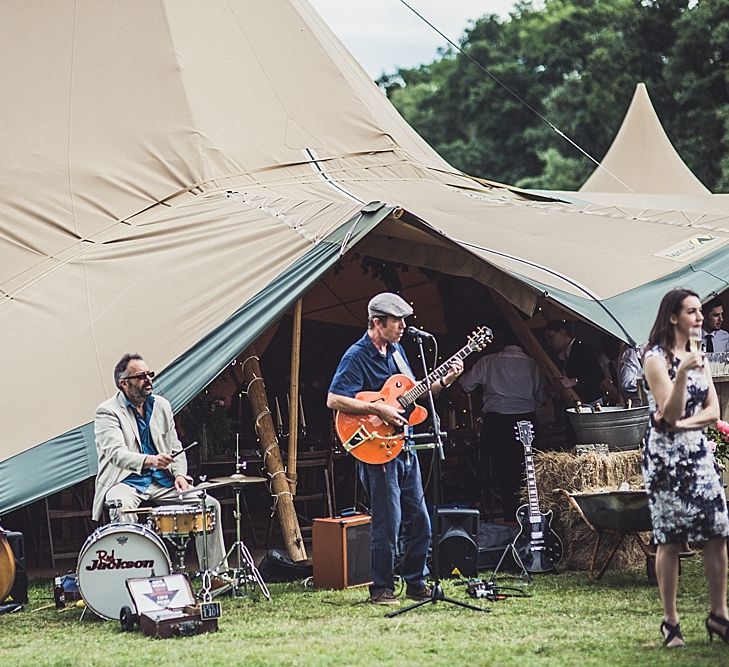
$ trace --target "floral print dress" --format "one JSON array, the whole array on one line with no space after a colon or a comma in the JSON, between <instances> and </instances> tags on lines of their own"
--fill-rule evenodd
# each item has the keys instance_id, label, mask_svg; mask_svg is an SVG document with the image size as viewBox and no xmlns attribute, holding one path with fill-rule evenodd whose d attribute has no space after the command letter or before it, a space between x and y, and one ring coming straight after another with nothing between
<instances>
[{"instance_id":1,"label":"floral print dress","mask_svg":"<svg viewBox=\"0 0 729 667\"><path fill-rule=\"evenodd\" d=\"M710 538L729 536L729 518L724 490L714 456L701 429L674 432L654 426L651 418L643 453L643 474L648 495L655 542L659 544L690 542L704 542ZM709 391L709 382L703 370L691 370L687 378L687 394L683 419L691 416L701 409ZM645 357L658 356L668 364L667 357L661 348L653 347L646 352ZM674 358L668 372L674 382L680 358ZM648 393L651 415L656 411L655 397Z\"/></svg>"}]
</instances>

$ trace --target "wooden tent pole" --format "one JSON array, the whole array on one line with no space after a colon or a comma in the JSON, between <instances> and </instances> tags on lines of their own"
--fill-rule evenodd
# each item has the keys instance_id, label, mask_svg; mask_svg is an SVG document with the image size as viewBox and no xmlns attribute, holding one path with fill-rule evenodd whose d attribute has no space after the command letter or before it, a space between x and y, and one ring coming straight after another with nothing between
<instances>
[{"instance_id":1,"label":"wooden tent pole","mask_svg":"<svg viewBox=\"0 0 729 667\"><path fill-rule=\"evenodd\" d=\"M299 382L302 308L302 301L300 297L295 304L293 319L290 376L289 400L288 461L287 471L289 484L292 495L296 496L297 484L297 465L298 431L299 427L298 414L300 397L299 390Z\"/></svg>"},{"instance_id":2,"label":"wooden tent pole","mask_svg":"<svg viewBox=\"0 0 729 667\"><path fill-rule=\"evenodd\" d=\"M504 318L510 326L526 350L537 362L540 367L545 370L548 379L554 388L560 392L569 404L574 405L581 400L578 394L571 388L564 388L559 379L562 374L523 320L514 306L497 292L490 290L491 296Z\"/></svg>"},{"instance_id":3,"label":"wooden tent pole","mask_svg":"<svg viewBox=\"0 0 729 667\"><path fill-rule=\"evenodd\" d=\"M307 556L294 505L293 496L289 487L268 403L258 357L255 346L251 346L245 353L245 358L241 365L246 384L246 391L255 415L255 428L260 448L263 453L263 465L270 478L271 493L274 499L274 512L278 513L280 525L288 553L295 562L305 560Z\"/></svg>"}]
</instances>

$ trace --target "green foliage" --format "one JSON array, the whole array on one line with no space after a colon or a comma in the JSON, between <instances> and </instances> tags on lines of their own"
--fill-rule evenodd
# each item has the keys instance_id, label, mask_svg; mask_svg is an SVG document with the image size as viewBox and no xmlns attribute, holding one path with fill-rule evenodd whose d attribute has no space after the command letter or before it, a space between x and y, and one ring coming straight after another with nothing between
<instances>
[{"instance_id":1,"label":"green foliage","mask_svg":"<svg viewBox=\"0 0 729 667\"><path fill-rule=\"evenodd\" d=\"M216 396L205 391L198 395L180 411L178 418L184 435L184 444L189 444L194 441L200 442L202 460L206 460L211 456L223 453L229 449L233 433L233 420L227 415L230 407L230 397Z\"/></svg>"},{"instance_id":2,"label":"green foliage","mask_svg":"<svg viewBox=\"0 0 729 667\"><path fill-rule=\"evenodd\" d=\"M540 115L569 136L593 158L601 159L613 140L638 82L645 82L657 112L680 155L708 188L716 191L729 188L729 94L726 53L729 42L729 0L546 0L542 8L521 1L507 20L486 15L465 32L460 47L489 72L485 73L461 54L449 49L432 63L386 75L377 81L410 124L449 162L465 172L498 181L551 189L580 186L596 165L556 133Z\"/></svg>"},{"instance_id":3,"label":"green foliage","mask_svg":"<svg viewBox=\"0 0 729 667\"><path fill-rule=\"evenodd\" d=\"M589 583L584 572L537 576L530 588L532 598L513 598L493 603L467 598L464 587L451 580L444 582L445 595L491 609L489 614L470 611L447 603L429 604L393 619L383 617L387 610L360 602L367 596L364 588L341 591L309 591L297 583L271 585L272 601L222 598L223 613L217 634L162 640L147 639L138 632L120 634L118 623L101 621L89 612L81 622L79 609L33 611L52 602L50 580L34 582L27 610L0 618L0 659L4 665L26 667L93 665L118 667L143 665L268 666L288 667L292 666L389 665L407 666L442 665L471 667L475 665L581 667L687 664L713 666L728 663L729 649L718 641L709 645L703 624L708 606L705 581L699 556L683 560L679 591L681 623L688 645L679 656L660 647L659 623L662 617L657 588L649 585L643 569L608 573L601 582Z\"/></svg>"}]
</instances>

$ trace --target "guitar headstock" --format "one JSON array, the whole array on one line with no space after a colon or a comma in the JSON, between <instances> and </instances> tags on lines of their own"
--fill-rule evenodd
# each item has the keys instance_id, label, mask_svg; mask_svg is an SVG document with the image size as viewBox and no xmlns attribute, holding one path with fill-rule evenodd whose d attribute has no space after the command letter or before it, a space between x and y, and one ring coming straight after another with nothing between
<instances>
[{"instance_id":1,"label":"guitar headstock","mask_svg":"<svg viewBox=\"0 0 729 667\"><path fill-rule=\"evenodd\" d=\"M525 421L518 421L514 428L517 440L521 442L522 445L526 446L530 446L534 439L534 431L532 422L524 420Z\"/></svg>"},{"instance_id":2,"label":"guitar headstock","mask_svg":"<svg viewBox=\"0 0 729 667\"><path fill-rule=\"evenodd\" d=\"M481 326L474 330L468 338L468 346L474 353L482 350L493 341L493 335L492 330L485 326Z\"/></svg>"}]
</instances>

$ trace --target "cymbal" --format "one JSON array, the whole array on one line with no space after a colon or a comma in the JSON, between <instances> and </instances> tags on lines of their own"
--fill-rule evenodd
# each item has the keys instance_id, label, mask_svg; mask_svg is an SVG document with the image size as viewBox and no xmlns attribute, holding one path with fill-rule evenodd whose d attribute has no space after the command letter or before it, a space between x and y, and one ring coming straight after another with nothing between
<instances>
[{"instance_id":1,"label":"cymbal","mask_svg":"<svg viewBox=\"0 0 729 667\"><path fill-rule=\"evenodd\" d=\"M201 482L195 486L191 486L186 491L178 491L172 487L150 497L150 500L155 500L160 498L171 499L175 497L180 497L197 493L203 490L208 490L219 487L224 486L224 484L220 484L208 482Z\"/></svg>"},{"instance_id":2,"label":"cymbal","mask_svg":"<svg viewBox=\"0 0 729 667\"><path fill-rule=\"evenodd\" d=\"M214 484L223 486L224 485L230 485L249 484L266 482L268 480L263 477L242 475L242 474L237 473L226 477L214 478L210 481Z\"/></svg>"},{"instance_id":3,"label":"cymbal","mask_svg":"<svg viewBox=\"0 0 729 667\"><path fill-rule=\"evenodd\" d=\"M152 497L152 499L163 496L168 499L176 496L181 497L198 493L203 490L207 491L213 489L229 486L235 486L247 484L266 482L266 478L262 477L256 477L239 474L235 474L230 476L218 478L203 482L197 484L184 491L178 492L171 489Z\"/></svg>"}]
</instances>

